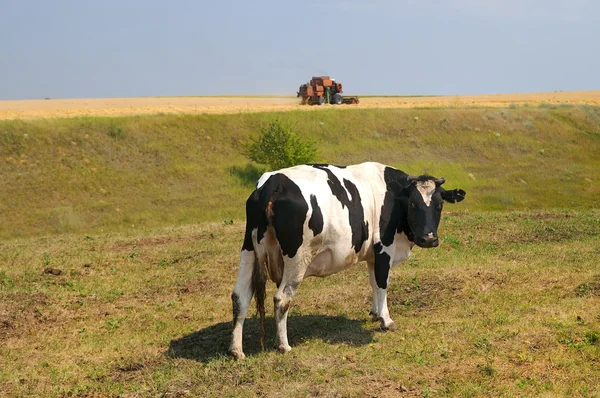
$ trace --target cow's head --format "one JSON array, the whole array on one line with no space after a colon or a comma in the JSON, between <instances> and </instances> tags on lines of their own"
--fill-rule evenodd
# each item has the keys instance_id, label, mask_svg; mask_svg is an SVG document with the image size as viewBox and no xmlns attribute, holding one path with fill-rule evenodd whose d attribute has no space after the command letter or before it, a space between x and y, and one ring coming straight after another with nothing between
<instances>
[{"instance_id":1,"label":"cow's head","mask_svg":"<svg viewBox=\"0 0 600 398\"><path fill-rule=\"evenodd\" d=\"M401 229L405 231L411 240L417 245L424 248L429 248L438 246L439 242L437 233L437 229L439 224L444 201L452 203L459 202L463 200L466 194L463 189L445 190L442 186L446 180L442 177L440 179L425 175L420 177L410 176L407 177L407 183L401 191L397 199L406 217L400 220Z\"/></svg>"}]
</instances>

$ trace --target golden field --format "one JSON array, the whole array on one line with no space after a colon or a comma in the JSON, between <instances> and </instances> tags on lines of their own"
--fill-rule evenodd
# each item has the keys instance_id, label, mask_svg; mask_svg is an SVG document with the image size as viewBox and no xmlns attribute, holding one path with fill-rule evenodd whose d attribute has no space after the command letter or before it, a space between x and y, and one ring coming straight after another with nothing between
<instances>
[{"instance_id":1,"label":"golden field","mask_svg":"<svg viewBox=\"0 0 600 398\"><path fill-rule=\"evenodd\" d=\"M64 99L30 100L0 101L0 120L85 116L120 116L140 114L218 114L252 112L300 110L314 110L324 108L316 106L304 106L299 104L299 99L291 96L225 96L221 97L155 97L121 98ZM600 105L600 91L591 91L506 94L468 95L458 96L431 96L403 97L397 96L381 97L369 96L360 98L360 104L342 106L352 108L417 108L440 107L506 107L512 104L573 104Z\"/></svg>"}]
</instances>

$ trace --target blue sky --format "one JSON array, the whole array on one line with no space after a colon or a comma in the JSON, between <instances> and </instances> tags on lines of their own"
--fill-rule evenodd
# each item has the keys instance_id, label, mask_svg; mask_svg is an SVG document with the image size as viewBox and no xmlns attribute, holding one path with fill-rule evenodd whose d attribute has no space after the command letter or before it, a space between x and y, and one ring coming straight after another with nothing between
<instances>
[{"instance_id":1,"label":"blue sky","mask_svg":"<svg viewBox=\"0 0 600 398\"><path fill-rule=\"evenodd\" d=\"M242 1L72 0L0 0L0 100L14 99L244 94L294 94L299 85L314 75L327 74L343 82L346 94L394 94L403 95L503 93L547 91L600 90L600 0L364 0Z\"/></svg>"}]
</instances>

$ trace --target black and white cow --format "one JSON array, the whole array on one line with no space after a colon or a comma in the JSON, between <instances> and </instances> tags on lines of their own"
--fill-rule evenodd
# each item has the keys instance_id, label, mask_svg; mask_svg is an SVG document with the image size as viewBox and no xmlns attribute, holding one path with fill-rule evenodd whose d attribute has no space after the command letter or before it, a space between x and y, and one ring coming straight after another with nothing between
<instances>
[{"instance_id":1,"label":"black and white cow","mask_svg":"<svg viewBox=\"0 0 600 398\"><path fill-rule=\"evenodd\" d=\"M229 352L238 359L245 358L242 347L242 329L252 296L256 299L257 309L260 315L264 333L264 308L266 273L278 288L274 296L275 316L277 330L276 345L279 351L287 352L291 350L287 337L287 315L294 295L303 279L309 276L325 277L355 265L362 260L367 262L373 297L371 312L374 320L379 320L383 329L396 329L395 324L390 317L387 305L387 290L390 268L400 263L408 257L414 244L427 249L438 246L437 230L444 200L452 203L464 200L465 192L459 189L447 190L441 187L445 180L425 175L414 177L394 168L373 162L343 167L320 164L297 166L263 174L246 204L247 224L240 259L238 279L232 295L234 328Z\"/></svg>"}]
</instances>

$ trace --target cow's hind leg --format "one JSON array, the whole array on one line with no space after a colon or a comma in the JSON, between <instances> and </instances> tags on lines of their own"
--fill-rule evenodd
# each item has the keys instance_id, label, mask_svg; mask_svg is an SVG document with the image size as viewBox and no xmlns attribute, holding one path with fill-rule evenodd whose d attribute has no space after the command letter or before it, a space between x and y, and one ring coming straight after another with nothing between
<instances>
[{"instance_id":1,"label":"cow's hind leg","mask_svg":"<svg viewBox=\"0 0 600 398\"><path fill-rule=\"evenodd\" d=\"M303 279L304 273L306 268L298 258L284 259L284 271L282 280L274 296L274 311L277 331L276 338L276 348L282 353L290 352L291 348L288 342L287 333L287 317L292 300L299 286Z\"/></svg>"},{"instance_id":2,"label":"cow's hind leg","mask_svg":"<svg viewBox=\"0 0 600 398\"><path fill-rule=\"evenodd\" d=\"M252 278L253 270L256 261L255 256L255 252L251 250L242 250L240 256L240 260L237 283L231 296L232 300L233 316L233 326L232 340L229 349L229 353L237 359L245 359L242 346L243 334L243 325L249 308L249 304L253 295L252 286Z\"/></svg>"},{"instance_id":3,"label":"cow's hind leg","mask_svg":"<svg viewBox=\"0 0 600 398\"><path fill-rule=\"evenodd\" d=\"M379 313L380 313L378 305L378 288L375 276L374 262L368 262L367 265L368 265L369 279L372 290L372 306L369 315L371 315L373 321L379 320Z\"/></svg>"}]
</instances>

